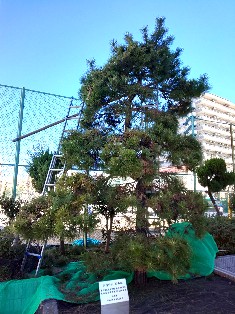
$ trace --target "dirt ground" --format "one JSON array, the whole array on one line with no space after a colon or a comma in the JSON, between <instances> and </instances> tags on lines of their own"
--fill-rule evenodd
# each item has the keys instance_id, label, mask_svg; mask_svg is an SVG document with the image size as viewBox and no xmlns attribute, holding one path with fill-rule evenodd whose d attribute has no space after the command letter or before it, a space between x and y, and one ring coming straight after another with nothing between
<instances>
[{"instance_id":1,"label":"dirt ground","mask_svg":"<svg viewBox=\"0 0 235 314\"><path fill-rule=\"evenodd\" d=\"M185 281L179 281L176 285L168 281L161 281L154 278L149 278L147 286L143 289L137 288L132 284L128 285L130 312L132 314L152 314L156 313L163 314L184 314L188 313L192 314L229 313L235 313L235 283L225 278L213 274L210 276L197 278ZM76 314L80 313L85 314L96 314L101 313L101 309L100 302L91 303L80 305L58 301L59 314Z\"/></svg>"}]
</instances>

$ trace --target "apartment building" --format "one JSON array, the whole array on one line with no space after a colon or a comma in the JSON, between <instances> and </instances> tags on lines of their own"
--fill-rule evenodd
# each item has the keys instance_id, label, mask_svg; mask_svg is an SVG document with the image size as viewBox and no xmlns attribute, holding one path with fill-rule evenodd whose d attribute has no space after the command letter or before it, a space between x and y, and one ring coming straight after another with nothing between
<instances>
[{"instance_id":1,"label":"apartment building","mask_svg":"<svg viewBox=\"0 0 235 314\"><path fill-rule=\"evenodd\" d=\"M192 112L185 118L180 121L180 128L182 133L194 135L202 144L204 160L212 158L223 158L225 161L229 171L233 171L233 144L235 136L235 104L225 99L209 93L205 93L202 97L195 99L192 106Z\"/></svg>"}]
</instances>

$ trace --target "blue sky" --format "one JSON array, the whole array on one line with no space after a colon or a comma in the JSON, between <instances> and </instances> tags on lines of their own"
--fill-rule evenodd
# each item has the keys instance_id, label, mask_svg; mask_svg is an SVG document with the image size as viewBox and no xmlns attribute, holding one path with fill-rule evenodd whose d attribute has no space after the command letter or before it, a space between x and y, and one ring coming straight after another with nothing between
<instances>
[{"instance_id":1,"label":"blue sky","mask_svg":"<svg viewBox=\"0 0 235 314\"><path fill-rule=\"evenodd\" d=\"M184 49L182 56L183 64L191 67L191 77L197 77L201 74L208 73L211 88L210 92L227 99L235 103L235 0L139 0L50 0L0 0L0 84L22 87L61 95L77 97L81 76L86 72L86 60L94 58L98 65L104 65L110 54L110 40L115 39L121 43L126 32L132 33L137 40L141 38L140 29L147 25L153 30L156 17L162 16L166 17L166 25L169 29L169 33L175 36L174 47L180 47Z\"/></svg>"}]
</instances>

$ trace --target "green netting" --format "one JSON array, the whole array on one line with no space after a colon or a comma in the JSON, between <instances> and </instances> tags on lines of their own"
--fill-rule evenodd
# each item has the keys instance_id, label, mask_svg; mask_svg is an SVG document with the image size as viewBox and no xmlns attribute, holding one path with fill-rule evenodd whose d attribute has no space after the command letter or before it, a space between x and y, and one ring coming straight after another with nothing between
<instances>
[{"instance_id":1,"label":"green netting","mask_svg":"<svg viewBox=\"0 0 235 314\"><path fill-rule=\"evenodd\" d=\"M42 301L48 299L54 299L80 303L95 301L99 300L98 280L94 274L86 273L86 268L82 262L72 262L61 272L56 276L44 276L37 278L4 282L0 284L0 314L30 314L35 312ZM191 224L187 223L173 224L166 236L168 237L181 236L188 242L192 249L193 253L190 270L182 279L187 279L196 276L206 276L212 273L214 266L215 257L218 250L217 246L213 238L210 234L206 233L202 239L197 238ZM133 273L121 271L113 271L103 278L103 280L109 280L125 278L128 284L133 280ZM172 280L171 276L167 273L163 271L153 271L148 273L149 278L154 276L162 280Z\"/></svg>"},{"instance_id":2,"label":"green netting","mask_svg":"<svg viewBox=\"0 0 235 314\"><path fill-rule=\"evenodd\" d=\"M67 266L58 276L43 276L38 278L34 278L21 280L16 280L0 283L0 314L34 314L41 302L47 299L54 299L67 301L71 302L82 303L90 302L99 300L99 285L95 275L86 273L86 268L82 262L70 262ZM133 274L131 273L120 271L113 271L102 279L104 280L111 280L115 279L126 278L127 283L131 282L133 278Z\"/></svg>"},{"instance_id":3,"label":"green netting","mask_svg":"<svg viewBox=\"0 0 235 314\"><path fill-rule=\"evenodd\" d=\"M57 288L58 282L59 280L57 278L49 276L43 276L43 277L21 280L14 280L0 284L0 314L31 314L35 313L38 307L42 301L47 299L54 298L58 300L63 300L64 296Z\"/></svg>"},{"instance_id":4,"label":"green netting","mask_svg":"<svg viewBox=\"0 0 235 314\"><path fill-rule=\"evenodd\" d=\"M179 223L173 224L166 234L166 237L173 237L179 235L188 242L191 248L193 253L192 255L192 259L190 263L191 266L188 273L184 276L178 279L187 279L191 278L195 276L208 276L213 272L214 268L214 262L218 248L212 236L208 232L200 239L196 237L195 232L191 224L187 222L182 222L184 223ZM164 280L172 280L171 276L167 273L163 271L152 271L148 273L149 278L153 276L159 279Z\"/></svg>"}]
</instances>

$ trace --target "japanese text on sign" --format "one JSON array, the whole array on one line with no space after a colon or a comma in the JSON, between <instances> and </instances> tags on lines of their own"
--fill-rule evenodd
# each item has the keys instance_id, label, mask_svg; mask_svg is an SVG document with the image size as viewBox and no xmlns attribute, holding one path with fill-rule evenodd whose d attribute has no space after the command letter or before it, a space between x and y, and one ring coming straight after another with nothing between
<instances>
[{"instance_id":1,"label":"japanese text on sign","mask_svg":"<svg viewBox=\"0 0 235 314\"><path fill-rule=\"evenodd\" d=\"M119 280L114 280L99 282L99 289L100 293L101 305L102 305L119 302L129 301L128 290L127 291L126 279L117 279Z\"/></svg>"}]
</instances>

